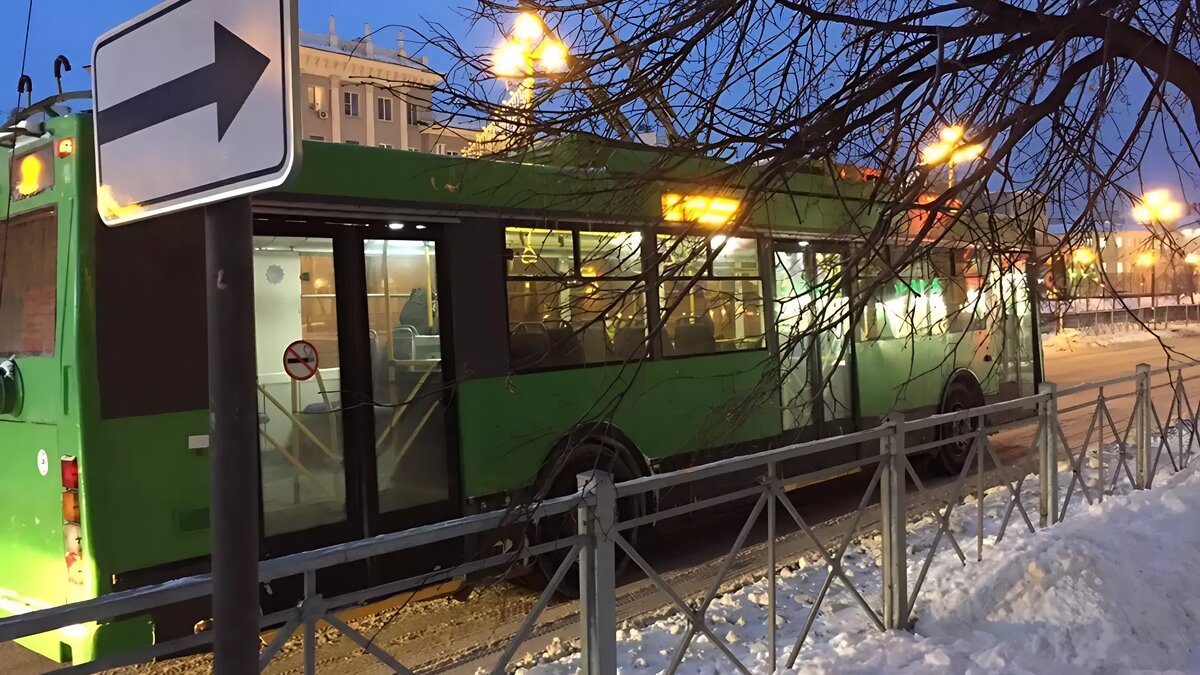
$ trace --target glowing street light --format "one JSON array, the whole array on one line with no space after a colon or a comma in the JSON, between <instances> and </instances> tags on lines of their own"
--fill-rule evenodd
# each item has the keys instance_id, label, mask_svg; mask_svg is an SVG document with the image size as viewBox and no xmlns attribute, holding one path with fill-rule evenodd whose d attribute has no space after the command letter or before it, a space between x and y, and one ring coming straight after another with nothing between
<instances>
[{"instance_id":1,"label":"glowing street light","mask_svg":"<svg viewBox=\"0 0 1200 675\"><path fill-rule=\"evenodd\" d=\"M500 79L518 81L503 106L517 111L514 117L490 121L477 135L476 140L468 145L463 154L469 157L477 157L502 151L512 146L516 131L521 126L532 127L532 109L536 80L540 77L548 77L568 72L570 64L570 55L567 46L553 34L535 13L523 12L517 16L508 35L492 54L490 72Z\"/></svg>"},{"instance_id":2,"label":"glowing street light","mask_svg":"<svg viewBox=\"0 0 1200 675\"><path fill-rule=\"evenodd\" d=\"M922 163L928 165L946 164L948 168L948 186L952 186L954 179L954 165L972 161L981 156L984 149L982 144L964 142L965 130L961 125L952 125L939 130L939 142L927 146L922 152Z\"/></svg>"},{"instance_id":3,"label":"glowing street light","mask_svg":"<svg viewBox=\"0 0 1200 675\"><path fill-rule=\"evenodd\" d=\"M1092 264L1096 258L1096 254L1091 248L1083 247L1084 248L1075 249L1072 254L1073 262L1078 265L1086 267Z\"/></svg>"},{"instance_id":4,"label":"glowing street light","mask_svg":"<svg viewBox=\"0 0 1200 675\"><path fill-rule=\"evenodd\" d=\"M516 19L509 37L494 51L491 71L497 76L503 78L530 78L542 75L561 73L567 70L569 63L569 53L565 45L551 34L540 19L534 13L522 12Z\"/></svg>"},{"instance_id":5,"label":"glowing street light","mask_svg":"<svg viewBox=\"0 0 1200 675\"><path fill-rule=\"evenodd\" d=\"M1174 200L1168 190L1162 189L1156 189L1145 193L1140 201L1133 206L1132 215L1136 222L1146 224L1166 224L1177 220L1183 216L1184 212L1182 204Z\"/></svg>"}]
</instances>

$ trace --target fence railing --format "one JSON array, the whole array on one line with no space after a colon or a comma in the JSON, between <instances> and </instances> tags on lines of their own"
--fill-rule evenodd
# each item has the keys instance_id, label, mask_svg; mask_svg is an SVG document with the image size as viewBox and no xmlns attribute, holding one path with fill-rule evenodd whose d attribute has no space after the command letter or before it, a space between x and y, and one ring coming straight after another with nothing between
<instances>
[{"instance_id":1,"label":"fence railing","mask_svg":"<svg viewBox=\"0 0 1200 675\"><path fill-rule=\"evenodd\" d=\"M260 654L264 669L299 632L305 673L316 672L318 623L324 622L397 673L411 673L421 664L410 664L337 616L339 610L450 579L509 568L515 556L510 552L489 552L463 563L365 589L325 597L317 581L318 572L331 567L442 542L461 541L505 527L546 518L573 518L577 527L563 529L561 537L526 547L525 556L561 555L548 584L489 666L492 673L505 673L567 575L579 575L578 642L583 673L615 673L617 668L618 570L625 564L638 569L686 624L666 672L677 671L699 635L723 654L732 670L750 674L755 667L713 627L707 614L755 525L765 515L766 529L761 570L766 589L767 671L795 665L832 588L840 585L870 624L881 630L909 628L934 558L949 547L962 563L985 556L985 538L1003 539L1011 524L1032 532L1060 521L1073 505L1100 500L1124 489L1149 489L1165 457L1174 471L1187 466L1197 447L1197 414L1187 388L1200 380L1189 366L1157 370L1141 365L1133 375L1059 390L1045 383L1032 395L961 411L914 419L894 414L876 428L617 483L601 470L580 474L578 493L541 502L520 512L494 511L262 562L258 573L263 583L290 577L303 578L303 598L293 607L261 616L262 628L280 627ZM649 525L742 501L754 503L707 586L700 593L674 588L643 553L633 533ZM109 620L212 594L212 577L200 575L0 620L0 643L77 624ZM854 483L862 492L839 538L823 534L788 497L786 487L850 473L860 471L866 480ZM780 542L799 537L825 570L823 579L800 626L778 626L776 572L793 561L780 559ZM727 476L752 477L697 501L622 517L621 501ZM150 660L210 643L212 632L203 632L71 667L68 672L87 673ZM869 589L846 569L847 550L857 539L878 534L881 589ZM927 484L915 467L919 458L949 446L966 450L959 472L940 485ZM856 459L816 471L791 471L797 461L845 448L859 448ZM931 515L938 525L930 544L920 552L908 546L910 520L919 513ZM994 535L985 534L985 496L1001 494L1004 514ZM964 530L950 524L974 507L974 557L964 551Z\"/></svg>"}]
</instances>

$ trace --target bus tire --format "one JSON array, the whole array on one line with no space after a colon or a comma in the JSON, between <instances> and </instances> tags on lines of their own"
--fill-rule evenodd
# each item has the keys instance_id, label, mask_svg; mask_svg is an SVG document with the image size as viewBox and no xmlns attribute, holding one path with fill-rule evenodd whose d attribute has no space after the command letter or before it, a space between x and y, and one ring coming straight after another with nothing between
<instances>
[{"instance_id":1,"label":"bus tire","mask_svg":"<svg viewBox=\"0 0 1200 675\"><path fill-rule=\"evenodd\" d=\"M981 406L986 403L981 388L972 375L960 375L952 378L945 391L939 413L955 412ZM969 438L941 446L937 453L935 464L948 474L954 476L959 475L969 455L973 439ZM979 418L972 419L941 425L938 429L939 440L950 439L977 430L979 426Z\"/></svg>"},{"instance_id":2,"label":"bus tire","mask_svg":"<svg viewBox=\"0 0 1200 675\"><path fill-rule=\"evenodd\" d=\"M539 485L548 485L547 490L539 490L545 499L570 494L578 491L577 478L578 474L597 469L609 472L617 483L641 477L644 473L625 447L609 439L601 440L584 439L546 466L544 480L539 480ZM529 528L529 545L538 545L573 535L577 532L576 513L570 512L561 516L540 519ZM521 580L534 588L541 589L547 585L560 565L567 551L562 549L534 557L529 573ZM649 509L649 500L642 495L623 499L618 502L619 519L623 521L644 515ZM579 594L578 564L564 577L557 590L559 595L569 598L577 598ZM616 552L617 576L621 574L631 561L619 548ZM637 529L622 533L631 544L637 544Z\"/></svg>"}]
</instances>

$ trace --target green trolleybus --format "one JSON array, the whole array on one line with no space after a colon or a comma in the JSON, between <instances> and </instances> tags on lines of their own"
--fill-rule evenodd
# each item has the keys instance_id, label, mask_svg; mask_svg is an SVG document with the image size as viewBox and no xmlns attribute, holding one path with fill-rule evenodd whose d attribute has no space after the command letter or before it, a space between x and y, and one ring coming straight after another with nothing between
<instances>
[{"instance_id":1,"label":"green trolleybus","mask_svg":"<svg viewBox=\"0 0 1200 675\"><path fill-rule=\"evenodd\" d=\"M602 462L621 480L667 468L871 426L892 410L923 414L1033 393L1041 375L1037 320L1027 295L1027 249L1019 235L1001 249L963 242L934 249L865 294L857 285L890 269L886 241L873 262L845 271L874 212L871 183L814 170L787 178L787 188L757 199L734 233L722 229L739 206L737 191L709 197L704 161L682 162L648 187L628 180L655 161L657 151L608 148L565 138L532 159L474 159L306 141L302 172L285 190L255 197L255 295L261 482L260 520L263 556L276 556L496 508L573 484L576 469ZM95 186L92 117L73 113L7 136L0 153L0 454L0 617L205 571L210 542L207 389L207 363L203 215L186 210L122 228L103 227L97 208L119 208L119 197ZM178 629L166 617L147 616L41 634L26 645L55 659L83 662ZM831 467L847 457L810 459Z\"/></svg>"}]
</instances>

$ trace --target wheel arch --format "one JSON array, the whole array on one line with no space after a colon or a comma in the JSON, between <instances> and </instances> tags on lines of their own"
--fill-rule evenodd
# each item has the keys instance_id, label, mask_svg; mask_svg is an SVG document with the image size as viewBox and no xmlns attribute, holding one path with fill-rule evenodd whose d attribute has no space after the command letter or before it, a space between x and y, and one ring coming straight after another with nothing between
<instances>
[{"instance_id":1,"label":"wheel arch","mask_svg":"<svg viewBox=\"0 0 1200 675\"><path fill-rule=\"evenodd\" d=\"M981 382L976 374L968 368L962 367L953 371L947 379L943 387L938 404L938 413L946 412L950 392L960 386L976 394L980 404L986 402Z\"/></svg>"},{"instance_id":2,"label":"wheel arch","mask_svg":"<svg viewBox=\"0 0 1200 675\"><path fill-rule=\"evenodd\" d=\"M537 488L539 492L545 489L553 482L561 468L568 463L575 449L586 444L594 444L602 446L614 452L630 467L634 469L642 476L652 475L653 471L647 458L639 447L625 431L610 421L597 420L578 423L559 437L541 464L536 480ZM649 495L651 499L656 501L656 495Z\"/></svg>"}]
</instances>

